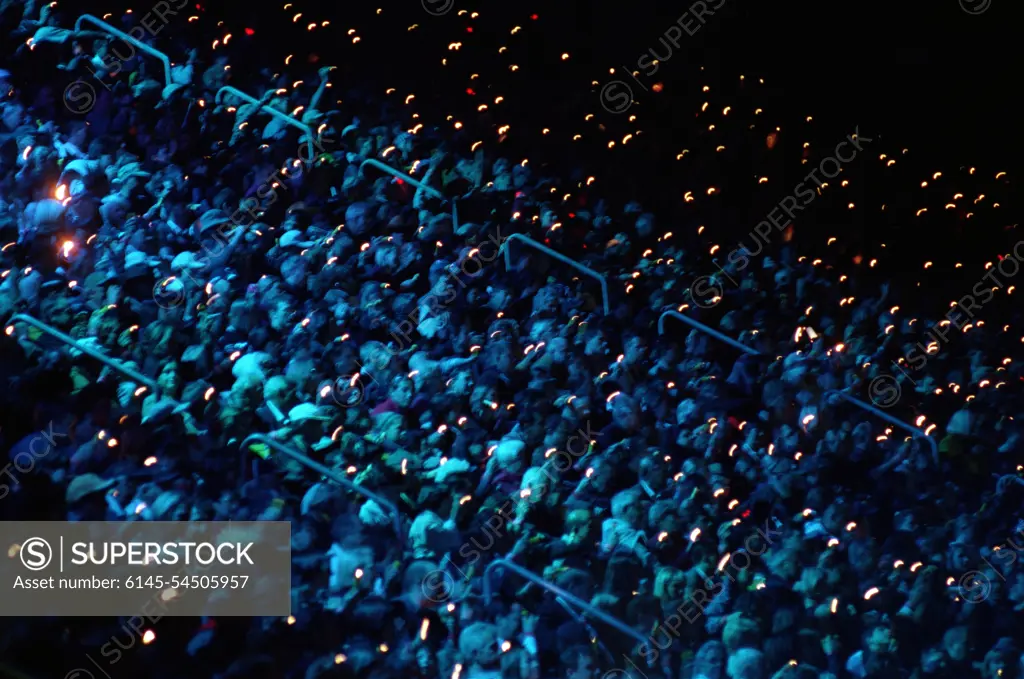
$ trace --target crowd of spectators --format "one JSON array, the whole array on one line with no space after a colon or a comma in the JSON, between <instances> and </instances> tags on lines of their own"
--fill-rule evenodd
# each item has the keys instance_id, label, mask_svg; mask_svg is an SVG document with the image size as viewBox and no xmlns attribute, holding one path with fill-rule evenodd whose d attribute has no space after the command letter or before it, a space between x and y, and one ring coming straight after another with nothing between
<instances>
[{"instance_id":1,"label":"crowd of spectators","mask_svg":"<svg viewBox=\"0 0 1024 679\"><path fill-rule=\"evenodd\" d=\"M998 351L1020 314L981 302L946 310L902 308L899 290L849 279L801 254L799 238L745 245L709 278L697 233L664 222L635 202L615 207L590 191L587 203L566 204L562 194L587 190L587 182L542 175L527 162L451 143L441 127L409 124L367 93L349 93L360 113L331 104L332 69L312 67L302 88L267 69L243 69L194 49L166 86L158 68L99 31L72 31L69 18L31 1L3 4L4 25L16 25L0 59L0 276L0 317L28 314L77 340L73 349L30 324L9 321L1 341L5 378L3 513L8 520L282 520L292 522L293 615L287 619L201 619L183 635L164 635L161 621L147 647L110 620L89 620L58 632L46 621L9 623L2 647L39 649L59 633L70 650L113 639L126 654L159 654L146 673L231 677L658 677L686 679L1024 677L1024 572L1015 563L1022 539L1018 406L1020 364ZM276 448L243 440L264 433L398 507L400 536L387 507L339 486ZM847 403L836 391L889 408L897 398L915 405L914 436ZM547 254L507 239L516 233L545 244L607 277L608 305L597 282ZM749 353L667 317L663 312L679 310L747 346ZM24 76L51 66L81 77L65 90ZM495 559L509 560L572 596L557 596L506 567L484 572ZM990 281L1001 299L1013 291L1001 257ZM576 598L623 623L632 636L574 605ZM95 361L82 345L120 362L145 381ZM414 185L363 163L371 158L417 179ZM270 113L290 114L314 131L312 138ZM259 99L256 105L218 90L229 84ZM965 295L983 276L965 275Z\"/></svg>"}]
</instances>

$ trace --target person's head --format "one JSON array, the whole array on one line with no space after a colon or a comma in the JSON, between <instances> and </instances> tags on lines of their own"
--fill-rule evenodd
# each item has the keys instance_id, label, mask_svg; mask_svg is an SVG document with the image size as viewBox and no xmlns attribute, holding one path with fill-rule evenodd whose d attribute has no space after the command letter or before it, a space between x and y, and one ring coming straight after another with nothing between
<instances>
[{"instance_id":1,"label":"person's head","mask_svg":"<svg viewBox=\"0 0 1024 679\"><path fill-rule=\"evenodd\" d=\"M592 519L592 515L590 511L586 509L574 509L568 513L565 523L565 528L566 534L579 541L585 540L589 535L591 531Z\"/></svg>"},{"instance_id":2,"label":"person's head","mask_svg":"<svg viewBox=\"0 0 1024 679\"><path fill-rule=\"evenodd\" d=\"M624 359L627 363L631 364L640 362L646 357L647 347L645 340L639 335L633 335L626 338L624 353Z\"/></svg>"},{"instance_id":3,"label":"person's head","mask_svg":"<svg viewBox=\"0 0 1024 679\"><path fill-rule=\"evenodd\" d=\"M643 458L640 463L639 470L639 475L640 479L649 485L652 489L659 490L663 487L667 479L667 473L661 458L653 456Z\"/></svg>"},{"instance_id":4,"label":"person's head","mask_svg":"<svg viewBox=\"0 0 1024 679\"><path fill-rule=\"evenodd\" d=\"M369 204L362 202L357 202L348 206L345 215L345 230L354 237L360 236L370 228L371 211Z\"/></svg>"},{"instance_id":5,"label":"person's head","mask_svg":"<svg viewBox=\"0 0 1024 679\"><path fill-rule=\"evenodd\" d=\"M727 672L729 679L767 679L764 656L761 651L751 648L740 648L728 658Z\"/></svg>"},{"instance_id":6,"label":"person's head","mask_svg":"<svg viewBox=\"0 0 1024 679\"><path fill-rule=\"evenodd\" d=\"M283 376L275 375L268 380L264 386L263 391L265 400L272 403L281 410L286 410L285 406L292 388Z\"/></svg>"},{"instance_id":7,"label":"person's head","mask_svg":"<svg viewBox=\"0 0 1024 679\"><path fill-rule=\"evenodd\" d=\"M664 566L658 568L655 572L655 577L652 595L665 602L669 602L676 601L683 597L686 591L687 578L685 573L677 568L670 566Z\"/></svg>"},{"instance_id":8,"label":"person's head","mask_svg":"<svg viewBox=\"0 0 1024 679\"><path fill-rule=\"evenodd\" d=\"M868 636L866 646L869 651L876 654L889 653L895 650L896 644L889 627L884 625L880 625L873 628Z\"/></svg>"},{"instance_id":9,"label":"person's head","mask_svg":"<svg viewBox=\"0 0 1024 679\"><path fill-rule=\"evenodd\" d=\"M588 332L585 342L584 349L584 353L588 356L603 356L607 354L609 350L607 343L602 332L595 329Z\"/></svg>"},{"instance_id":10,"label":"person's head","mask_svg":"<svg viewBox=\"0 0 1024 679\"><path fill-rule=\"evenodd\" d=\"M986 654L981 665L981 673L982 679L1002 679L1003 676L1011 676L1013 664L1017 654L1016 646L1011 637L1003 637Z\"/></svg>"},{"instance_id":11,"label":"person's head","mask_svg":"<svg viewBox=\"0 0 1024 679\"><path fill-rule=\"evenodd\" d=\"M421 258L421 254L416 244L407 241L406 243L402 243L399 249L399 255L400 267L404 268L410 266Z\"/></svg>"},{"instance_id":12,"label":"person's head","mask_svg":"<svg viewBox=\"0 0 1024 679\"><path fill-rule=\"evenodd\" d=\"M291 255L285 259L281 266L281 275L284 282L287 286L293 290L304 290L306 286L306 282L308 275L308 268L309 262L306 257L299 255Z\"/></svg>"},{"instance_id":13,"label":"person's head","mask_svg":"<svg viewBox=\"0 0 1024 679\"><path fill-rule=\"evenodd\" d=\"M724 646L718 641L713 640L704 643L697 652L694 662L693 679L719 679L725 667L726 659L726 652Z\"/></svg>"},{"instance_id":14,"label":"person's head","mask_svg":"<svg viewBox=\"0 0 1024 679\"><path fill-rule=\"evenodd\" d=\"M230 325L235 329L241 332L246 332L250 329L252 312L248 302L240 299L232 302L230 308L228 316Z\"/></svg>"},{"instance_id":15,"label":"person's head","mask_svg":"<svg viewBox=\"0 0 1024 679\"><path fill-rule=\"evenodd\" d=\"M397 269L399 260L397 248L390 244L382 244L377 246L374 255L374 262L376 266L390 273Z\"/></svg>"},{"instance_id":16,"label":"person's head","mask_svg":"<svg viewBox=\"0 0 1024 679\"><path fill-rule=\"evenodd\" d=\"M180 383L178 373L178 366L175 361L171 361L164 364L157 381L158 385L164 394L172 398L177 396Z\"/></svg>"},{"instance_id":17,"label":"person's head","mask_svg":"<svg viewBox=\"0 0 1024 679\"><path fill-rule=\"evenodd\" d=\"M1020 604L1024 604L1024 572L1017 572L1013 584L1010 589L1009 595L1009 599L1015 603Z\"/></svg>"},{"instance_id":18,"label":"person's head","mask_svg":"<svg viewBox=\"0 0 1024 679\"><path fill-rule=\"evenodd\" d=\"M499 374L506 374L511 370L514 362L511 343L507 341L490 342L485 349L483 359L487 367L495 371Z\"/></svg>"},{"instance_id":19,"label":"person's head","mask_svg":"<svg viewBox=\"0 0 1024 679\"><path fill-rule=\"evenodd\" d=\"M641 503L642 497L639 491L635 489L630 489L616 494L612 499L611 507L613 517L621 520L625 522L633 529L639 528L644 515L644 511Z\"/></svg>"},{"instance_id":20,"label":"person's head","mask_svg":"<svg viewBox=\"0 0 1024 679\"><path fill-rule=\"evenodd\" d=\"M288 381L300 389L308 385L311 380L315 379L316 363L308 353L302 352L294 355L289 361L286 367L285 376Z\"/></svg>"},{"instance_id":21,"label":"person's head","mask_svg":"<svg viewBox=\"0 0 1024 679\"><path fill-rule=\"evenodd\" d=\"M459 638L459 651L471 667L475 666L485 669L492 669L499 663L501 652L499 645L497 628L493 624L478 622L470 625L463 630Z\"/></svg>"},{"instance_id":22,"label":"person's head","mask_svg":"<svg viewBox=\"0 0 1024 679\"><path fill-rule=\"evenodd\" d=\"M389 393L389 397L393 403L399 407L404 408L408 407L414 397L415 389L413 381L404 375L399 375L394 378L391 383Z\"/></svg>"},{"instance_id":23,"label":"person's head","mask_svg":"<svg viewBox=\"0 0 1024 679\"><path fill-rule=\"evenodd\" d=\"M689 398L680 402L676 411L676 424L681 425L694 426L699 422L700 416L696 400Z\"/></svg>"},{"instance_id":24,"label":"person's head","mask_svg":"<svg viewBox=\"0 0 1024 679\"><path fill-rule=\"evenodd\" d=\"M532 467L524 473L519 492L518 498L525 499L531 504L539 503L548 497L547 493L549 485L547 475L544 470L538 467Z\"/></svg>"},{"instance_id":25,"label":"person's head","mask_svg":"<svg viewBox=\"0 0 1024 679\"><path fill-rule=\"evenodd\" d=\"M357 144L358 154L360 157L367 158L373 155L374 143L375 143L373 137L365 136L359 139Z\"/></svg>"},{"instance_id":26,"label":"person's head","mask_svg":"<svg viewBox=\"0 0 1024 679\"><path fill-rule=\"evenodd\" d=\"M285 332L290 326L295 313L290 304L285 300L279 299L273 305L269 314L269 320L272 328L279 333Z\"/></svg>"},{"instance_id":27,"label":"person's head","mask_svg":"<svg viewBox=\"0 0 1024 679\"><path fill-rule=\"evenodd\" d=\"M87 141L88 127L82 123L75 123L69 127L68 142L81 149L87 148Z\"/></svg>"},{"instance_id":28,"label":"person's head","mask_svg":"<svg viewBox=\"0 0 1024 679\"><path fill-rule=\"evenodd\" d=\"M598 493L606 493L610 488L616 473L614 465L600 461L592 467L594 471L590 478L590 486L594 488Z\"/></svg>"},{"instance_id":29,"label":"person's head","mask_svg":"<svg viewBox=\"0 0 1024 679\"><path fill-rule=\"evenodd\" d=\"M447 389L450 394L461 397L469 396L473 387L472 374L469 370L460 370L450 379L447 385Z\"/></svg>"},{"instance_id":30,"label":"person's head","mask_svg":"<svg viewBox=\"0 0 1024 679\"><path fill-rule=\"evenodd\" d=\"M391 353L383 343L375 341L371 341L362 345L359 350L359 357L361 362L369 371L374 373L386 370L390 363L391 359Z\"/></svg>"},{"instance_id":31,"label":"person's head","mask_svg":"<svg viewBox=\"0 0 1024 679\"><path fill-rule=\"evenodd\" d=\"M386 411L373 418L373 435L380 441L385 441L393 443L397 443L401 434L401 429L403 420L400 414L390 411Z\"/></svg>"},{"instance_id":32,"label":"person's head","mask_svg":"<svg viewBox=\"0 0 1024 679\"><path fill-rule=\"evenodd\" d=\"M671 502L661 501L652 505L648 513L648 524L652 531L657 531L659 534L663 532L672 535L678 534L683 528L683 523L674 505Z\"/></svg>"},{"instance_id":33,"label":"person's head","mask_svg":"<svg viewBox=\"0 0 1024 679\"><path fill-rule=\"evenodd\" d=\"M746 614L747 608L751 602L749 598L739 597L736 606L738 610L730 615L727 619L722 634L723 645L730 654L735 654L744 648L755 648L760 645L761 633L761 625ZM689 585L703 588L705 585L699 571L691 570ZM713 556L709 555L713 561Z\"/></svg>"},{"instance_id":34,"label":"person's head","mask_svg":"<svg viewBox=\"0 0 1024 679\"><path fill-rule=\"evenodd\" d=\"M546 355L556 364L563 364L569 359L569 348L567 340L562 337L556 337L551 339L547 346L547 351Z\"/></svg>"},{"instance_id":35,"label":"person's head","mask_svg":"<svg viewBox=\"0 0 1024 679\"><path fill-rule=\"evenodd\" d=\"M48 297L43 301L44 316L47 317L49 322L59 328L64 327L72 320L72 311L65 297Z\"/></svg>"},{"instance_id":36,"label":"person's head","mask_svg":"<svg viewBox=\"0 0 1024 679\"><path fill-rule=\"evenodd\" d=\"M409 564L402 577L402 589L404 597L414 603L418 609L423 603L432 603L432 597L436 598L439 592L427 591L433 589L439 581L435 578L439 573L435 563L417 560ZM452 592L444 592L445 596Z\"/></svg>"},{"instance_id":37,"label":"person's head","mask_svg":"<svg viewBox=\"0 0 1024 679\"><path fill-rule=\"evenodd\" d=\"M139 188L143 185L143 179L138 175L134 173L128 173L123 179L119 177L119 183L120 193L124 196L133 196L139 192Z\"/></svg>"},{"instance_id":38,"label":"person's head","mask_svg":"<svg viewBox=\"0 0 1024 679\"><path fill-rule=\"evenodd\" d=\"M513 173L513 185L516 190L522 190L528 185L531 179L531 170L529 166L521 164L518 164L512 167Z\"/></svg>"},{"instance_id":39,"label":"person's head","mask_svg":"<svg viewBox=\"0 0 1024 679\"><path fill-rule=\"evenodd\" d=\"M636 225L636 229L637 233L640 237L647 238L653 233L655 222L654 214L644 213L637 218Z\"/></svg>"},{"instance_id":40,"label":"person's head","mask_svg":"<svg viewBox=\"0 0 1024 679\"><path fill-rule=\"evenodd\" d=\"M864 540L855 540L849 545L848 552L848 557L850 564L857 573L862 576L869 576L873 571L877 563L877 550L872 542Z\"/></svg>"},{"instance_id":41,"label":"person's head","mask_svg":"<svg viewBox=\"0 0 1024 679\"><path fill-rule=\"evenodd\" d=\"M580 644L561 650L560 658L561 664L565 671L565 679L595 679L599 674L599 670L596 664L593 651L590 646Z\"/></svg>"},{"instance_id":42,"label":"person's head","mask_svg":"<svg viewBox=\"0 0 1024 679\"><path fill-rule=\"evenodd\" d=\"M780 452L793 454L799 449L799 434L795 428L786 423L780 427L778 440Z\"/></svg>"},{"instance_id":43,"label":"person's head","mask_svg":"<svg viewBox=\"0 0 1024 679\"><path fill-rule=\"evenodd\" d=\"M538 315L556 311L558 304L557 295L555 289L551 286L544 286L538 290L533 299L533 314Z\"/></svg>"},{"instance_id":44,"label":"person's head","mask_svg":"<svg viewBox=\"0 0 1024 679\"><path fill-rule=\"evenodd\" d=\"M957 570L966 570L972 557L971 551L968 546L968 543L959 541L950 545L947 559L947 563L953 568ZM965 540L970 538L961 538Z\"/></svg>"},{"instance_id":45,"label":"person's head","mask_svg":"<svg viewBox=\"0 0 1024 679\"><path fill-rule=\"evenodd\" d=\"M496 176L510 172L511 162L506 158L502 157L495 160L492 166L492 174Z\"/></svg>"},{"instance_id":46,"label":"person's head","mask_svg":"<svg viewBox=\"0 0 1024 679\"><path fill-rule=\"evenodd\" d=\"M624 394L620 394L612 400L611 408L613 420L617 426L625 430L630 431L634 430L639 424L639 416L636 405L635 400L629 396Z\"/></svg>"},{"instance_id":47,"label":"person's head","mask_svg":"<svg viewBox=\"0 0 1024 679\"><path fill-rule=\"evenodd\" d=\"M920 662L923 674L936 674L941 670L945 659L945 655L942 650L936 647L929 647L922 650Z\"/></svg>"},{"instance_id":48,"label":"person's head","mask_svg":"<svg viewBox=\"0 0 1024 679\"><path fill-rule=\"evenodd\" d=\"M299 210L291 210L286 213L282 222L282 230L285 232L298 229L299 225L300 214Z\"/></svg>"},{"instance_id":49,"label":"person's head","mask_svg":"<svg viewBox=\"0 0 1024 679\"><path fill-rule=\"evenodd\" d=\"M513 180L508 161L502 158L496 161L492 169L493 176L494 190L503 192L512 190L513 185Z\"/></svg>"},{"instance_id":50,"label":"person's head","mask_svg":"<svg viewBox=\"0 0 1024 679\"><path fill-rule=\"evenodd\" d=\"M943 637L943 646L946 652L953 661L958 662L963 662L967 656L969 639L968 638L968 628L965 626L958 626L947 630Z\"/></svg>"},{"instance_id":51,"label":"person's head","mask_svg":"<svg viewBox=\"0 0 1024 679\"><path fill-rule=\"evenodd\" d=\"M152 160L157 163L164 165L170 162L173 154L173 150L172 147L165 144L161 144L157 146L155 151L152 156ZM165 182L165 189L169 183L172 188L173 184L169 182Z\"/></svg>"},{"instance_id":52,"label":"person's head","mask_svg":"<svg viewBox=\"0 0 1024 679\"><path fill-rule=\"evenodd\" d=\"M8 101L3 104L1 118L4 125L9 131L13 131L20 126L25 116L25 108L20 102L14 101Z\"/></svg>"},{"instance_id":53,"label":"person's head","mask_svg":"<svg viewBox=\"0 0 1024 679\"><path fill-rule=\"evenodd\" d=\"M222 332L226 322L223 314L218 311L208 311L199 315L197 329L205 341L210 341L214 338L218 337Z\"/></svg>"}]
</instances>

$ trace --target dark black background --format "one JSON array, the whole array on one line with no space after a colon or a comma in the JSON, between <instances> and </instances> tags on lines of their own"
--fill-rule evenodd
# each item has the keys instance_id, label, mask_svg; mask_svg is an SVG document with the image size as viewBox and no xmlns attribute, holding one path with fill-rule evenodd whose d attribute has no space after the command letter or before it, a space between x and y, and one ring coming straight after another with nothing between
<instances>
[{"instance_id":1,"label":"dark black background","mask_svg":"<svg viewBox=\"0 0 1024 679\"><path fill-rule=\"evenodd\" d=\"M1010 0L989 0L989 9L975 16L964 11L958 0L845 1L775 0L727 0L694 36L683 35L680 47L657 75L667 86L662 95L638 97L646 113L674 114L676 97L697 77L696 66L705 65L708 74L743 73L765 78L768 87L792 108L885 133L917 152L965 164L1002 163L1008 172L1016 162L1022 139L1016 77L1023 62L1018 42L1021 10ZM590 2L586 0L454 0L454 9L440 17L429 16L419 0L299 0L285 13L283 0L201 0L190 2L187 12L201 14L205 32L211 37L219 32L208 19L222 20L239 45L243 25L260 29L249 41L250 68L278 63L278 56L302 49L342 68L347 83L385 87L406 83L423 100L429 89L444 90L444 78L459 69L440 70L438 47L461 38L486 78L488 58L504 66L509 60L494 53L504 43L520 63L533 63L519 72L519 82L555 98L510 102L516 118L532 115L551 124L553 112L599 112L596 88L587 89L590 80L605 81L609 67L635 63L693 3L688 2ZM88 10L98 15L130 6L140 19L156 2L65 0L59 6L69 17ZM196 24L183 29L185 11L169 20L160 40L181 38L178 61L184 56L185 35L194 36ZM330 29L302 33L307 19L333 21ZM364 40L354 47L344 32L353 27ZM573 58L563 64L552 56L568 50ZM515 39L507 31L516 23L525 28ZM475 22L459 10L481 13ZM292 13L303 12L302 21L292 24ZM414 22L420 26L412 33L405 29ZM609 126L622 121L605 117Z\"/></svg>"},{"instance_id":2,"label":"dark black background","mask_svg":"<svg viewBox=\"0 0 1024 679\"><path fill-rule=\"evenodd\" d=\"M899 137L909 146L942 158L954 153L961 162L976 162L991 155L1011 163L1021 145L1016 77L1022 62L1018 41L1021 10L1010 0L991 0L988 10L975 16L964 11L957 0L832 2L727 0L699 32L682 38L682 45L658 76L667 82L690 76L685 62L759 75L792 102L802 102L817 115L832 113ZM514 50L528 39L533 58L548 66L529 78L559 82L566 87L581 87L569 74L586 68L596 78L610 66L635 62L693 2L633 2L456 0L453 10L440 18L428 15L417 0L365 0L341 3L323 0L298 0L293 7L310 18L327 18L358 29L366 37L380 23L376 8L397 27L419 22L418 35L396 30L388 41L395 75L428 67L436 75L438 58L414 48L436 36L459 36L464 26L477 25L477 34L499 24L503 31L493 35L493 45L508 44ZM229 0L203 3L210 13L227 18L227 25L261 21L266 29L279 33L289 28L279 0L255 2ZM380 48L365 39L358 52L335 32L309 35L309 44L323 47L323 57L366 69L365 55ZM543 55L565 51L573 53L568 69L550 66ZM512 39L504 30L510 20L525 26L518 39ZM477 23L456 13L462 9L481 12ZM266 34L259 36L260 52L267 51ZM535 12L541 18L532 25L528 17Z\"/></svg>"},{"instance_id":3,"label":"dark black background","mask_svg":"<svg viewBox=\"0 0 1024 679\"><path fill-rule=\"evenodd\" d=\"M770 85L777 85L792 102L803 102L815 115L844 114L851 120L906 140L907 145L941 157L954 153L961 162L974 162L993 153L1009 162L1021 147L1017 86L1013 79L1022 62L1013 27L1019 24L1021 9L1006 0L992 0L989 8L980 15L967 14L956 0L884 2L812 2L805 0L774 2L727 1L695 36L684 36L685 58L693 63L714 64L762 75ZM573 2L581 40L593 45L601 64L633 63L693 3L645 3L599 4ZM678 53L659 74L670 80L674 71L685 78Z\"/></svg>"}]
</instances>

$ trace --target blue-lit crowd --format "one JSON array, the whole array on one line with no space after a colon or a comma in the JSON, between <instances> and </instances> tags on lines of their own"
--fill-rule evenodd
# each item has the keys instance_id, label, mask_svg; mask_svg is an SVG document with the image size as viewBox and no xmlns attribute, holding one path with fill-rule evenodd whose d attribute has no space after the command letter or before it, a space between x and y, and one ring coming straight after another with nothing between
<instances>
[{"instance_id":1,"label":"blue-lit crowd","mask_svg":"<svg viewBox=\"0 0 1024 679\"><path fill-rule=\"evenodd\" d=\"M607 202L582 176L568 181L492 149L462 147L429 122L412 126L370 93L348 93L338 106L331 68L310 66L302 87L269 70L229 64L230 51L195 50L169 73L101 30L76 30L60 8L31 1L0 4L0 24L11 32L0 59L0 310L4 323L1 512L9 520L278 520L292 522L292 617L188 620L188 634L165 634L163 621L144 645L117 619L76 621L62 639L69 662L108 640L145 659L149 676L313 677L781 679L1024 678L1024 572L1016 562L1023 543L1018 364L1003 350L1005 326L1019 320L1012 307L989 307L949 322L945 308L910 309L897 288L844 279L800 254L800 239L779 239L690 289L707 265L691 230L630 203ZM52 644L53 624L29 618L7 625L1 649ZM250 435L263 434L386 501L369 500ZM835 390L912 417L915 436L840 399ZM510 235L525 235L605 276L607 291L591 276ZM744 344L746 352L668 316L677 310ZM73 347L13 315L26 314L77 340ZM509 561L559 589L561 595L499 563ZM125 371L98 362L83 346L117 361ZM920 345L923 365L900 360ZM107 19L127 30L135 19L126 15ZM924 330L956 327L941 341Z\"/></svg>"}]
</instances>

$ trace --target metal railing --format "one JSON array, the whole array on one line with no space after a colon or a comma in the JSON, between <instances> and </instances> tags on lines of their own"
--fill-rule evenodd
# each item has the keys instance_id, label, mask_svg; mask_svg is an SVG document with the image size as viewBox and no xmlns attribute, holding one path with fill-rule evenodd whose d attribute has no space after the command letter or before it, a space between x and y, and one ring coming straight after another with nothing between
<instances>
[{"instance_id":1,"label":"metal railing","mask_svg":"<svg viewBox=\"0 0 1024 679\"><path fill-rule=\"evenodd\" d=\"M121 373L137 383L146 387L152 392L159 396L159 386L155 381L143 375L136 370L90 346L83 344L79 341L43 322L27 314L16 314L9 320L9 326L19 322L30 325L55 338L65 344L97 360L114 370Z\"/></svg>"},{"instance_id":2,"label":"metal railing","mask_svg":"<svg viewBox=\"0 0 1024 679\"><path fill-rule=\"evenodd\" d=\"M500 567L507 568L521 577L538 585L572 605L642 644L649 642L647 637L618 619L606 613L532 572L506 559L497 559L488 565L484 572L483 579L483 592L486 605L490 605L492 597L490 576L495 568Z\"/></svg>"},{"instance_id":3,"label":"metal railing","mask_svg":"<svg viewBox=\"0 0 1024 679\"><path fill-rule=\"evenodd\" d=\"M931 449L934 461L937 467L940 463L938 447L934 439L919 428L896 418L876 407L838 390L826 390L825 396L833 394L837 395L848 402L878 417L895 426L910 432L916 438L923 439L927 441Z\"/></svg>"},{"instance_id":4,"label":"metal railing","mask_svg":"<svg viewBox=\"0 0 1024 679\"><path fill-rule=\"evenodd\" d=\"M427 185L420 181L374 158L370 158L363 161L360 166L360 172L366 165L370 165L403 180L411 185L428 193L434 197L445 202L448 202L444 195L436 189Z\"/></svg>"},{"instance_id":5,"label":"metal railing","mask_svg":"<svg viewBox=\"0 0 1024 679\"><path fill-rule=\"evenodd\" d=\"M456 199L448 199L438 190L416 179L377 159L371 158L363 161L360 166L360 173L366 165L370 165L406 182L420 190L422 190L446 204L450 203L452 208L453 232L458 230L459 226L457 203Z\"/></svg>"},{"instance_id":6,"label":"metal railing","mask_svg":"<svg viewBox=\"0 0 1024 679\"><path fill-rule=\"evenodd\" d=\"M312 163L315 158L314 141L314 134L312 128L293 117L288 115L269 106L265 106L259 110L283 121L287 124L297 128L303 131L307 134L307 142L309 154L308 162ZM228 93L238 97L247 102L258 107L260 106L260 101L232 86L224 86L218 90L214 101L220 105L223 93Z\"/></svg>"},{"instance_id":7,"label":"metal railing","mask_svg":"<svg viewBox=\"0 0 1024 679\"><path fill-rule=\"evenodd\" d=\"M393 527L400 545L404 543L404 538L399 511L395 504L371 491L350 481L333 470L301 453L263 434L252 434L241 443L241 450L245 450L253 443L261 443L327 478L340 486L374 501L383 508L389 511L392 516Z\"/></svg>"},{"instance_id":8,"label":"metal railing","mask_svg":"<svg viewBox=\"0 0 1024 679\"><path fill-rule=\"evenodd\" d=\"M673 317L682 321L697 330L711 336L753 356L760 356L761 354L754 349L724 334L677 311L670 310L665 312L659 317L658 326L658 331L659 335L664 335L664 321L666 317Z\"/></svg>"},{"instance_id":9,"label":"metal railing","mask_svg":"<svg viewBox=\"0 0 1024 679\"><path fill-rule=\"evenodd\" d=\"M90 14L82 14L75 23L75 30L80 32L83 22L88 22L99 28L132 45L147 54L160 60L163 64L165 75L165 87L172 84L171 62L168 56L162 52L146 44Z\"/></svg>"},{"instance_id":10,"label":"metal railing","mask_svg":"<svg viewBox=\"0 0 1024 679\"><path fill-rule=\"evenodd\" d=\"M520 241L546 254L599 281L602 289L604 315L610 315L610 305L607 281L604 276L558 252L521 234L510 234L501 245L501 249L505 254L506 269L511 269L511 255L510 248L512 241Z\"/></svg>"}]
</instances>

